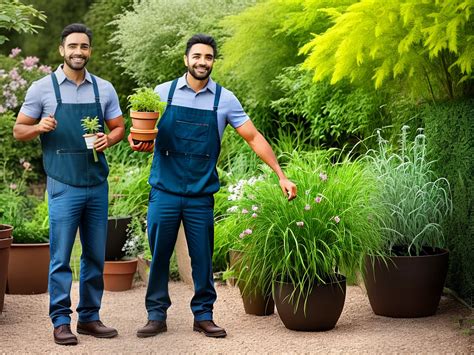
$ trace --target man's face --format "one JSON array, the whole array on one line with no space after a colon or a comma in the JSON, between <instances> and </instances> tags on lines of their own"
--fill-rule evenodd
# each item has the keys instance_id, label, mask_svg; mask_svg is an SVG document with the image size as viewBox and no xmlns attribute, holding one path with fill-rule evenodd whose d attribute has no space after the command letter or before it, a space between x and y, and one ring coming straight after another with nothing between
<instances>
[{"instance_id":1,"label":"man's face","mask_svg":"<svg viewBox=\"0 0 474 355\"><path fill-rule=\"evenodd\" d=\"M191 48L187 56L184 56L184 60L190 74L197 80L206 80L210 75L212 71L212 67L214 63L214 52L212 47L208 45L204 44L194 44Z\"/></svg>"},{"instance_id":2,"label":"man's face","mask_svg":"<svg viewBox=\"0 0 474 355\"><path fill-rule=\"evenodd\" d=\"M90 57L92 49L91 48L88 36L84 33L72 33L66 37L63 44L59 48L60 53L64 60L65 65L66 65L73 70L81 71L86 65Z\"/></svg>"}]
</instances>

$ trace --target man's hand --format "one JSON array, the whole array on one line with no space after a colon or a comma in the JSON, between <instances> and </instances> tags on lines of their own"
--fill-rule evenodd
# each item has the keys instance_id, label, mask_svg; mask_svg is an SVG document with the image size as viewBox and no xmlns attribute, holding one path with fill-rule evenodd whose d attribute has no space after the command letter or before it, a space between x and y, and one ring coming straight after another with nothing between
<instances>
[{"instance_id":1,"label":"man's hand","mask_svg":"<svg viewBox=\"0 0 474 355\"><path fill-rule=\"evenodd\" d=\"M105 133L101 132L100 132L98 133L97 134L97 139L94 143L94 149L99 152L102 152L110 146L108 137Z\"/></svg>"},{"instance_id":2,"label":"man's hand","mask_svg":"<svg viewBox=\"0 0 474 355\"><path fill-rule=\"evenodd\" d=\"M132 150L136 151L145 152L152 152L154 148L154 141L152 142L140 142L137 144L134 143L132 137L130 133L127 138L130 146Z\"/></svg>"},{"instance_id":3,"label":"man's hand","mask_svg":"<svg viewBox=\"0 0 474 355\"><path fill-rule=\"evenodd\" d=\"M40 134L45 133L52 131L56 128L57 124L57 122L55 118L54 118L52 114L49 114L49 116L41 118L41 119L37 125L37 129Z\"/></svg>"},{"instance_id":4,"label":"man's hand","mask_svg":"<svg viewBox=\"0 0 474 355\"><path fill-rule=\"evenodd\" d=\"M297 188L295 184L287 178L283 178L279 180L280 186L284 194L288 199L288 201L290 201L297 197Z\"/></svg>"}]
</instances>

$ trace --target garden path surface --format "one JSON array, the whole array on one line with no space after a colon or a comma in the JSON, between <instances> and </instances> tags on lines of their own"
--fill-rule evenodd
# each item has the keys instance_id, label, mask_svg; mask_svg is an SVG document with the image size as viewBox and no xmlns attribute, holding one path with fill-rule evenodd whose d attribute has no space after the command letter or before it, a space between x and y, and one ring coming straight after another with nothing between
<instances>
[{"instance_id":1,"label":"garden path surface","mask_svg":"<svg viewBox=\"0 0 474 355\"><path fill-rule=\"evenodd\" d=\"M120 335L113 339L99 339L78 334L79 344L73 347L54 345L51 326L48 316L48 294L23 296L19 295L6 295L4 311L0 318L0 353L145 353L193 353L200 354L217 353L221 354L234 353L432 353L474 353L474 338L459 328L458 319L471 315L468 309L450 297L443 297L436 315L432 317L413 319L395 319L376 316L371 310L367 297L362 289L356 286L348 286L346 301L343 312L334 330L319 333L290 331L284 327L277 314L266 317L245 315L238 288L217 284L218 299L215 305L215 322L225 327L228 333L226 339L210 339L192 330L192 316L189 305L193 292L191 287L182 282L171 282L169 288L173 304L168 313L168 332L151 338L141 339L136 337L135 331L146 323L144 300L146 288L143 283L136 284L132 290L124 292L104 292L101 314L103 322L118 329ZM78 283L74 282L71 294L74 308L78 300ZM74 312L72 322L73 331L77 318Z\"/></svg>"}]
</instances>

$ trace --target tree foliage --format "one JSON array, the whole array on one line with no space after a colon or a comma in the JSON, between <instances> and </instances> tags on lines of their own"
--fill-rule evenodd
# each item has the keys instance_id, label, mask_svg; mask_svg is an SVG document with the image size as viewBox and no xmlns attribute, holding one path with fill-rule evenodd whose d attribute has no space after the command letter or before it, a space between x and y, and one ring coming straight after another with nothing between
<instances>
[{"instance_id":1,"label":"tree foliage","mask_svg":"<svg viewBox=\"0 0 474 355\"><path fill-rule=\"evenodd\" d=\"M301 53L310 53L303 66L314 71L314 80L321 80L330 76L332 84L349 77L351 81L373 81L376 88L379 88L391 78L400 78L411 83L411 90L419 90L420 79L423 78L424 93L435 99L447 97L463 96L472 84L472 64L474 57L474 26L471 17L474 7L473 0L453 0L449 1L431 0L363 0L348 7L346 11L335 15L333 26L324 33L317 36L303 47Z\"/></svg>"},{"instance_id":2,"label":"tree foliage","mask_svg":"<svg viewBox=\"0 0 474 355\"><path fill-rule=\"evenodd\" d=\"M240 1L236 0L217 0L211 3L204 0L145 0L133 3L133 8L120 15L112 24L118 28L114 34L112 40L118 47L114 54L115 61L121 65L125 72L138 82L140 86L154 85L181 75L184 71L183 57L186 41L194 34L201 32L213 35L219 43L225 35L218 22L224 16L238 12L253 0Z\"/></svg>"},{"instance_id":3,"label":"tree foliage","mask_svg":"<svg viewBox=\"0 0 474 355\"><path fill-rule=\"evenodd\" d=\"M21 33L37 33L37 30L42 27L36 24L33 24L33 20L37 19L41 21L46 21L46 17L42 11L38 11L31 5L26 5L17 0L0 0L0 29L4 29L6 31L15 31ZM0 44L3 44L9 38L4 34L0 34Z\"/></svg>"}]
</instances>

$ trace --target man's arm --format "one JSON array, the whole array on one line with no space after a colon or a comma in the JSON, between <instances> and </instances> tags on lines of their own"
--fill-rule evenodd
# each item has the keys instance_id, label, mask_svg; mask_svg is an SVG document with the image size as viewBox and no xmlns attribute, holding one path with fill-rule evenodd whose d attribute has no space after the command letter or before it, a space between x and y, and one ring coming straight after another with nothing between
<instances>
[{"instance_id":1,"label":"man's arm","mask_svg":"<svg viewBox=\"0 0 474 355\"><path fill-rule=\"evenodd\" d=\"M263 161L276 173L279 179L281 189L289 201L297 197L297 186L287 178L283 172L271 147L267 141L259 131L255 127L252 122L249 120L241 126L235 129L241 137L243 137L252 149L260 158Z\"/></svg>"},{"instance_id":2,"label":"man's arm","mask_svg":"<svg viewBox=\"0 0 474 355\"><path fill-rule=\"evenodd\" d=\"M40 120L31 117L21 112L20 112L17 117L13 130L13 134L15 139L19 141L26 141L34 139L41 134L54 130L56 127L57 122L53 116L44 117Z\"/></svg>"},{"instance_id":3,"label":"man's arm","mask_svg":"<svg viewBox=\"0 0 474 355\"><path fill-rule=\"evenodd\" d=\"M118 117L105 121L106 124L110 131L109 134L102 133L98 133L98 139L94 142L94 147L97 151L101 152L119 142L123 138L125 130L124 122L122 114Z\"/></svg>"}]
</instances>

